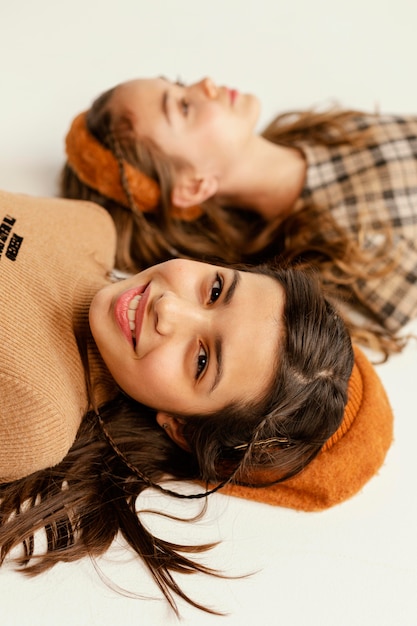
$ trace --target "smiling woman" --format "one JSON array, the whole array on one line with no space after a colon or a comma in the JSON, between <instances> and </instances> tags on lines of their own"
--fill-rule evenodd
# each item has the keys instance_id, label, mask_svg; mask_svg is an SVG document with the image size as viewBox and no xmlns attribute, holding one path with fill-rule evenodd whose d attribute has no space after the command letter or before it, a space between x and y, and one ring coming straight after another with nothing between
<instances>
[{"instance_id":1,"label":"smiling woman","mask_svg":"<svg viewBox=\"0 0 417 626\"><path fill-rule=\"evenodd\" d=\"M402 348L404 343L396 334L417 312L417 255L415 246L417 222L417 119L412 116L376 115L344 110L290 112L279 115L261 135L256 132L260 109L258 97L219 85L208 77L190 86L157 78L132 80L114 87L97 98L89 110L75 119L67 136L67 163L63 172L61 190L65 197L95 200L110 212L116 224L118 239L116 263L120 269L134 271L175 256L255 263L279 256L289 262L314 264L324 285L341 301L359 310L366 318L349 316L349 325L357 340L382 350L387 355Z\"/></svg>"},{"instance_id":2,"label":"smiling woman","mask_svg":"<svg viewBox=\"0 0 417 626\"><path fill-rule=\"evenodd\" d=\"M2 560L20 543L24 547L19 563L35 574L60 561L102 554L119 531L148 567L167 599L175 609L174 592L198 607L173 581L172 572L211 571L183 555L196 547L175 546L148 533L136 512L136 497L149 486L185 499L189 497L166 488L166 476L213 485L207 492L203 487L191 497L203 497L227 485L257 486L282 482L303 473L329 443L350 427L345 411L354 359L350 337L340 316L323 294L314 276L292 268L262 267L244 271L185 260L171 260L118 283L111 276L116 237L112 220L104 210L91 203L0 194L4 242L0 271L1 302L0 441L0 543ZM47 536L47 554L35 554L34 533L43 529ZM376 471L390 442L387 435L372 468ZM379 418L390 424L391 413L384 406ZM326 506L340 500L339 489ZM351 496L361 482L342 494ZM332 482L326 465L326 484Z\"/></svg>"},{"instance_id":3,"label":"smiling woman","mask_svg":"<svg viewBox=\"0 0 417 626\"><path fill-rule=\"evenodd\" d=\"M116 381L131 397L160 411L186 414L216 411L234 401L251 402L262 395L274 372L279 352L279 338L283 333L282 315L284 299L283 289L273 278L252 273L236 271L191 261L173 260L148 269L122 283L110 285L95 296L90 307L90 325L97 345L109 369Z\"/></svg>"}]
</instances>

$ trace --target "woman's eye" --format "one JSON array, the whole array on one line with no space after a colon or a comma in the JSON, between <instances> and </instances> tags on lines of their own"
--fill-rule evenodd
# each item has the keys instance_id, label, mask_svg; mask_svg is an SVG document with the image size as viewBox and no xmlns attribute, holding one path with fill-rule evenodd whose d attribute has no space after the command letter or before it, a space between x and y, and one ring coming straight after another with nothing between
<instances>
[{"instance_id":1,"label":"woman's eye","mask_svg":"<svg viewBox=\"0 0 417 626\"><path fill-rule=\"evenodd\" d=\"M187 116L189 111L189 102L184 98L182 99L181 100L181 109L184 116Z\"/></svg>"},{"instance_id":2,"label":"woman's eye","mask_svg":"<svg viewBox=\"0 0 417 626\"><path fill-rule=\"evenodd\" d=\"M223 289L223 280L219 274L217 274L214 282L211 289L210 294L210 298L209 303L211 304L217 301L221 294Z\"/></svg>"},{"instance_id":3,"label":"woman's eye","mask_svg":"<svg viewBox=\"0 0 417 626\"><path fill-rule=\"evenodd\" d=\"M206 368L207 366L208 358L207 353L203 346L201 345L197 359L196 378L197 379L199 378Z\"/></svg>"}]
</instances>

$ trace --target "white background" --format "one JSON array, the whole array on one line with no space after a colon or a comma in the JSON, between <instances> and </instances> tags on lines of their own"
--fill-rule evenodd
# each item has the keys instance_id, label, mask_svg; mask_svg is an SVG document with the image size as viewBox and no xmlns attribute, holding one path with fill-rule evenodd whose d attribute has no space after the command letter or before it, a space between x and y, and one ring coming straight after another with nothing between
<instances>
[{"instance_id":1,"label":"white background","mask_svg":"<svg viewBox=\"0 0 417 626\"><path fill-rule=\"evenodd\" d=\"M54 0L0 0L0 188L40 195L54 195L63 158L63 141L71 119L103 90L131 77L161 75L189 82L208 74L221 84L258 94L263 104L261 127L278 111L339 101L344 106L373 110L417 113L417 3L413 0L379 3L372 0L290 0L212 0L204 2L197 0L75 0L65 3ZM211 617L180 603L183 624L195 626L206 624L233 625L410 626L417 624L416 592L417 588L416 420L417 342L412 340L404 354L377 368L388 390L395 413L395 441L379 474L354 499L321 514L306 514L220 496L211 497L208 513L197 526L150 520L154 529L167 538L180 541L221 541L221 545L203 557L204 562L233 575L255 572L250 578L232 581L193 576L179 580L185 590L197 599L229 614L225 617ZM0 617L3 626L104 626L117 624L146 626L177 623L163 600L134 599L123 596L107 586L88 559L75 564L58 566L48 573L30 580L6 567L0 570ZM129 556L119 541L99 564L104 577L134 592L158 598L158 592L139 562ZM163 502L151 494L146 498L156 507L166 506L182 516L195 511L195 507ZM408 329L417 332L417 322Z\"/></svg>"}]
</instances>

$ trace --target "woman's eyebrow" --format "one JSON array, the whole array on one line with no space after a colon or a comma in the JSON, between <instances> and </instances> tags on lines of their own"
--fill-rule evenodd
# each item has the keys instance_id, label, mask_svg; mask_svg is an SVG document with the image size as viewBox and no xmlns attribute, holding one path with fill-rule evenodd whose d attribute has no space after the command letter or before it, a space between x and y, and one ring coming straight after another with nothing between
<instances>
[{"instance_id":1,"label":"woman's eyebrow","mask_svg":"<svg viewBox=\"0 0 417 626\"><path fill-rule=\"evenodd\" d=\"M209 391L209 395L214 391L220 382L224 372L223 361L223 340L221 336L216 336L214 343L214 348L216 364L216 371L214 379ZM241 278L239 271L234 270L233 275L233 279L223 299L222 305L225 306L229 305L240 282Z\"/></svg>"},{"instance_id":2,"label":"woman's eyebrow","mask_svg":"<svg viewBox=\"0 0 417 626\"><path fill-rule=\"evenodd\" d=\"M168 103L168 90L163 91L162 100L162 111L169 125L171 125L171 119L169 114Z\"/></svg>"},{"instance_id":3,"label":"woman's eyebrow","mask_svg":"<svg viewBox=\"0 0 417 626\"><path fill-rule=\"evenodd\" d=\"M221 336L216 337L214 344L215 350L214 350L216 357L216 372L213 383L209 390L209 395L213 392L218 385L222 377L223 373L223 344Z\"/></svg>"},{"instance_id":4,"label":"woman's eyebrow","mask_svg":"<svg viewBox=\"0 0 417 626\"><path fill-rule=\"evenodd\" d=\"M228 305L232 299L236 289L240 282L241 278L239 271L235 270L233 272L233 279L227 291L223 300L223 305Z\"/></svg>"}]
</instances>

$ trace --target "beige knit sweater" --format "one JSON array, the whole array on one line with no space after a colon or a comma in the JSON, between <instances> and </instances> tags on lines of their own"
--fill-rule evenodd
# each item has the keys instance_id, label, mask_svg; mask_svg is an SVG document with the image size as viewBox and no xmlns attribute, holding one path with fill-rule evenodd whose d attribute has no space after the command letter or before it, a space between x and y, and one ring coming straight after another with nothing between
<instances>
[{"instance_id":1,"label":"beige knit sweater","mask_svg":"<svg viewBox=\"0 0 417 626\"><path fill-rule=\"evenodd\" d=\"M88 404L83 368L73 331L74 323L88 329L88 308L93 294L108 282L107 274L113 265L116 238L113 223L107 212L94 204L69 200L36 198L0 192L0 395L0 482L13 480L58 463L71 447ZM108 375L96 352L92 356L95 375Z\"/></svg>"}]
</instances>

